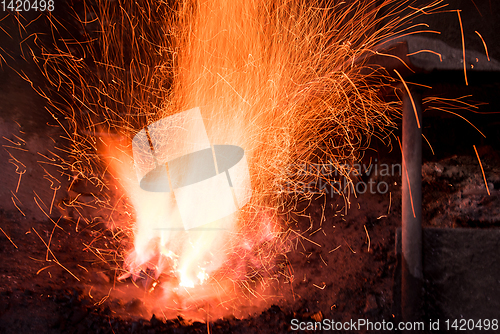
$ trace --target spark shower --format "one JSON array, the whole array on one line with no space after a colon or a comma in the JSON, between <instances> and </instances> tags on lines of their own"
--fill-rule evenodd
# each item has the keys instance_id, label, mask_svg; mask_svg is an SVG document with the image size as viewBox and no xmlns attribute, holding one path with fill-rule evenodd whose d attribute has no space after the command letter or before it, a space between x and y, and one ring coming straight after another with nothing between
<instances>
[{"instance_id":1,"label":"spark shower","mask_svg":"<svg viewBox=\"0 0 500 334\"><path fill-rule=\"evenodd\" d=\"M268 288L277 279L276 259L289 251L293 235L282 212L290 211L305 195L282 191L283 184L292 185L307 179L310 175L289 172L289 166L329 163L345 166L356 164L374 134L386 142L398 116L399 102L384 101L382 91L393 88L395 80L384 68L368 63L371 55L388 56L383 51L397 35L416 33L426 27L411 24L412 18L441 10L445 5L437 0L422 8L413 8L405 1L346 1L266 0L102 1L79 1L73 8L73 23L64 22L51 15L44 16L55 34L34 39L41 51L32 52L50 87L37 89L46 99L55 121L64 130L67 143L54 157L64 174L86 182L96 190L93 205L98 208L121 245L108 260L119 272L116 282L147 277L154 282L148 289L150 306L180 312L211 306L222 314L275 293ZM62 213L68 207L76 208L83 223L95 220L84 210L79 210L76 199L61 206ZM350 170L342 177L349 179Z\"/></svg>"}]
</instances>

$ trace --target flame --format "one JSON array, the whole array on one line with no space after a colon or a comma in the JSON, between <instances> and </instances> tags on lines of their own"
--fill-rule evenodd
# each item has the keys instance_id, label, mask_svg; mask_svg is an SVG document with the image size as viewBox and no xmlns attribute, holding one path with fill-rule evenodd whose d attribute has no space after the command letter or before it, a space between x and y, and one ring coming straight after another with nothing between
<instances>
[{"instance_id":1,"label":"flame","mask_svg":"<svg viewBox=\"0 0 500 334\"><path fill-rule=\"evenodd\" d=\"M70 143L67 159L62 159L61 166L102 189L104 199L96 199L96 204L110 210L110 227L124 231L133 242L124 258L124 274L119 278L152 276L156 281L151 290L162 291L160 300L151 303L180 310L201 306L212 301L219 308L240 296L261 296L259 285L266 287L265 278L273 279L272 267L277 255L286 251L287 229L278 217L287 203L307 194L287 194L282 184L296 185L309 180L312 175L293 173L294 166L314 162L331 163L335 166L358 159L374 133L385 139L394 126L393 119L399 104L386 102L379 95L380 91L389 87L393 80L382 68L370 66L367 62L368 55L383 55L380 44L398 34L398 27L417 16L442 9L441 0L421 8L406 7L406 1L355 1L351 2L292 0L214 0L208 1L184 0L170 6L166 1L100 1L94 9L84 1L84 10L78 13L85 42L70 43L64 38L54 38L50 49L41 45L43 57L38 64L51 85L69 102L63 106L46 95L56 120L65 130ZM204 225L199 229L185 231L178 208L179 200L173 192L150 192L141 188L133 148L133 139L143 128L198 106L210 145L233 145L244 149L251 185L252 198L232 214ZM132 212L120 222L112 219L117 204L126 194L126 211ZM160 131L148 140L167 145L171 137ZM209 211L208 201L193 200L192 210ZM57 28L59 23L48 16L51 25Z\"/></svg>"},{"instance_id":2,"label":"flame","mask_svg":"<svg viewBox=\"0 0 500 334\"><path fill-rule=\"evenodd\" d=\"M342 17L324 17L321 10L308 6L299 1L289 2L242 1L219 0L186 2L178 8L175 22L180 30L172 35L175 54L172 88L168 96L168 104L149 117L149 125L199 106L209 141L221 145L236 145L243 148L247 157L254 196L247 205L231 215L203 226L207 230L197 231L183 231L182 220L176 207L180 200L174 193L150 193L140 188L133 174L134 160L112 153L113 161L122 161L122 168L114 167L135 210L134 248L125 261L128 272L121 277L138 277L141 272L153 270L156 279L165 272L174 285L185 289L212 290L211 283L222 285L244 280L253 273L244 268L246 262L253 262L252 267L259 268L258 260L252 253L266 242L275 242L278 237L275 185L280 183L287 165L295 159L307 160L312 153L297 152L298 147L307 148L300 142L316 131L316 125L325 130L325 123L340 117L337 127L341 130L370 133L375 126L389 123L386 104L376 100L375 92L368 86L360 86L364 81L352 64L361 47L361 41L354 40L340 46L321 37L322 32L333 38L333 29L327 26ZM150 132L151 142L183 146L169 131ZM190 210L210 211L209 203L192 198ZM369 37L362 41L363 45L373 45L377 38ZM341 123L351 118L358 124L345 126ZM359 147L354 137L346 143L352 147ZM218 292L217 297L224 299L225 292ZM339 93L331 95L331 89L336 89ZM341 103L347 94L349 100ZM347 155L355 154L353 149Z\"/></svg>"},{"instance_id":3,"label":"flame","mask_svg":"<svg viewBox=\"0 0 500 334\"><path fill-rule=\"evenodd\" d=\"M155 279L155 285L150 290L162 291L155 303L159 301L165 306L171 305L174 300L183 300L176 308L185 312L197 309L215 301L232 305L231 309L244 302L235 296L246 294L242 291L247 290L249 295L255 295L258 288L246 285L245 280L250 278L260 287L264 287L265 282L259 282L264 276L264 271L269 269L273 264L275 255L285 250L278 221L271 211L265 208L253 208L250 203L232 215L191 230L185 230L176 205L175 194L167 192L148 192L140 187L134 167L134 162L130 144L108 138L102 141L106 143L100 152L109 158L110 170L116 178L121 190L125 192L135 211L134 220L125 222L132 225L133 237L133 247L125 259L125 273L117 279L122 280L130 277L134 280L144 277L145 273ZM203 202L193 203L193 210L203 210ZM249 304L248 297L242 298Z\"/></svg>"}]
</instances>

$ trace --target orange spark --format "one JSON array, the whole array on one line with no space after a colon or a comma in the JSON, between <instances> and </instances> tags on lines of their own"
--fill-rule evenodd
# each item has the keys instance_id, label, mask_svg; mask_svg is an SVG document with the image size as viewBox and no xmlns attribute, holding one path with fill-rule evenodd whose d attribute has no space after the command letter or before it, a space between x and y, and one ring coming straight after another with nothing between
<instances>
[{"instance_id":1,"label":"orange spark","mask_svg":"<svg viewBox=\"0 0 500 334\"><path fill-rule=\"evenodd\" d=\"M474 32L480 37L480 38L483 44L485 51L488 61L490 61L490 58L488 52L487 46L481 34L477 31Z\"/></svg>"},{"instance_id":2,"label":"orange spark","mask_svg":"<svg viewBox=\"0 0 500 334\"><path fill-rule=\"evenodd\" d=\"M406 163L404 158L404 154L402 154L402 160L403 168L405 168L406 181L408 186L410 198L411 208L412 206L412 212L415 219L416 217L416 215L413 200L412 195L411 186L408 173L407 170ZM402 153L403 151L403 150L401 142L399 138L397 138L400 149Z\"/></svg>"},{"instance_id":3,"label":"orange spark","mask_svg":"<svg viewBox=\"0 0 500 334\"><path fill-rule=\"evenodd\" d=\"M394 71L397 74L401 81L403 85L404 86L410 100L413 108L415 117L416 119L417 126L420 130L420 123L417 110L416 107L413 97L404 79L403 78L395 68Z\"/></svg>"},{"instance_id":4,"label":"orange spark","mask_svg":"<svg viewBox=\"0 0 500 334\"><path fill-rule=\"evenodd\" d=\"M468 82L466 68L466 57L465 46L464 35L461 17L460 12L462 10L456 10L458 17L460 26L462 43L463 57L463 62L464 76L466 85L468 85Z\"/></svg>"},{"instance_id":5,"label":"orange spark","mask_svg":"<svg viewBox=\"0 0 500 334\"><path fill-rule=\"evenodd\" d=\"M486 178L484 170L477 150L474 144L473 146L474 150L478 159L479 164L480 166L484 181L485 185L488 195L491 195L489 189Z\"/></svg>"},{"instance_id":6,"label":"orange spark","mask_svg":"<svg viewBox=\"0 0 500 334\"><path fill-rule=\"evenodd\" d=\"M2 228L0 228L0 232L1 230L2 232L7 238L14 246L15 248L19 248L17 246L12 240L6 233Z\"/></svg>"},{"instance_id":7,"label":"orange spark","mask_svg":"<svg viewBox=\"0 0 500 334\"><path fill-rule=\"evenodd\" d=\"M442 55L439 53L432 50L420 50L416 51L412 53L407 54L407 56L411 56L419 53L426 52L434 54L438 56L440 60L441 63L442 61Z\"/></svg>"}]
</instances>

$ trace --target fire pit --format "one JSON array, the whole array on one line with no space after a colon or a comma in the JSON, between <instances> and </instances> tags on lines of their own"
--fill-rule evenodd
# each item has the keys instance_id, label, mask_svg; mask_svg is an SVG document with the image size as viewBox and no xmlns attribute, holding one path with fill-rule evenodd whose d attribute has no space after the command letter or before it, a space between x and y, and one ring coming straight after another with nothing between
<instances>
[{"instance_id":1,"label":"fire pit","mask_svg":"<svg viewBox=\"0 0 500 334\"><path fill-rule=\"evenodd\" d=\"M405 71L416 71L409 52L400 55L391 51L392 39L414 17L443 9L437 3L421 11L390 2L349 2L311 5L308 1L240 4L214 2L157 4L147 2L74 2L72 7L59 5L30 24L33 11L17 18L6 12L2 51L1 113L5 172L0 242L2 248L0 326L1 332L256 332L305 330L366 319L377 324L401 321L398 286L392 283L399 274L395 230L401 223L401 191L403 168L399 151L391 148L390 135L399 136L397 114L401 106L393 88L413 86ZM456 151L436 145L436 158L428 157L424 146L424 171L423 223L457 192L442 184L441 174L453 173L453 161L444 159ZM496 147L489 149L482 142L473 158L482 162L486 181L496 190ZM474 120L477 127L494 134L492 116ZM463 178L451 176L445 181L463 194ZM468 213L495 200L484 198L471 200ZM439 142L439 128L430 134L423 130L430 143ZM470 226L474 223L458 215L455 223ZM463 171L481 181L482 170ZM31 47L33 63L20 62ZM445 95L441 103L449 97L460 105L460 96ZM396 65L379 62L380 58L396 60ZM424 95L424 104L438 99ZM495 107L479 106L484 113Z\"/></svg>"}]
</instances>

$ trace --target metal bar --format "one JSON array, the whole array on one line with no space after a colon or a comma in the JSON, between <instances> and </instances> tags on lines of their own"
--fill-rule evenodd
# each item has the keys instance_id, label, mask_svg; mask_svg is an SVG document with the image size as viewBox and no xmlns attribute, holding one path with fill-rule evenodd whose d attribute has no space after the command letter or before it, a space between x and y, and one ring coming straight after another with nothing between
<instances>
[{"instance_id":1,"label":"metal bar","mask_svg":"<svg viewBox=\"0 0 500 334\"><path fill-rule=\"evenodd\" d=\"M422 154L422 106L421 95L411 88L409 92L404 89L403 102L403 114L402 157L403 161L402 176L402 267L401 302L403 321L421 321L423 316L422 289L423 274L422 257L422 207L421 176Z\"/></svg>"}]
</instances>

